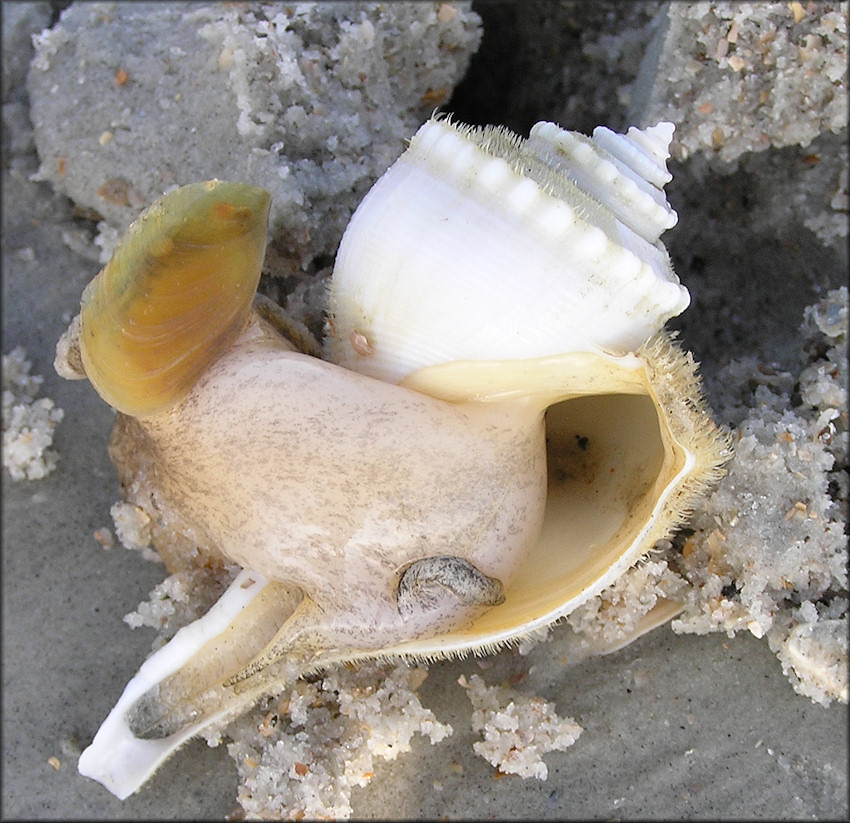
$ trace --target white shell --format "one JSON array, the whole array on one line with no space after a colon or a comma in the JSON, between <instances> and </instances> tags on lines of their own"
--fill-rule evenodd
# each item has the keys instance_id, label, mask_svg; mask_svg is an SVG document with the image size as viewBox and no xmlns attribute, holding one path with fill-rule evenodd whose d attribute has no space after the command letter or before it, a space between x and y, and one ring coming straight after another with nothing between
<instances>
[{"instance_id":1,"label":"white shell","mask_svg":"<svg viewBox=\"0 0 850 823\"><path fill-rule=\"evenodd\" d=\"M624 137L601 127L591 140L548 123L537 123L526 142L502 129L458 127L446 120L429 120L418 131L407 150L370 191L353 216L339 247L330 294L330 357L335 363L396 383L422 367L466 359L526 359L571 351L631 353L690 303L687 290L679 283L658 236L677 221L661 189L670 178L665 162L674 126L666 122L644 131L632 128Z\"/></svg>"}]
</instances>

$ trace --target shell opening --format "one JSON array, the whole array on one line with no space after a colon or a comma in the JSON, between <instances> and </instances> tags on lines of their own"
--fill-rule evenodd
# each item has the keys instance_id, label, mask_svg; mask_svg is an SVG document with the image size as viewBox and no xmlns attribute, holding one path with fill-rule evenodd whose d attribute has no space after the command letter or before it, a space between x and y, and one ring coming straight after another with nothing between
<instances>
[{"instance_id":1,"label":"shell opening","mask_svg":"<svg viewBox=\"0 0 850 823\"><path fill-rule=\"evenodd\" d=\"M432 641L438 655L452 648L492 648L551 623L565 615L598 592L640 558L665 533L655 533L660 511L669 503L669 489L672 479L682 474L690 459L665 430L653 398L648 394L613 393L569 398L549 406L545 415L546 427L548 490L542 532L507 588L505 603L484 613L467 631L459 630Z\"/></svg>"},{"instance_id":2,"label":"shell opening","mask_svg":"<svg viewBox=\"0 0 850 823\"><path fill-rule=\"evenodd\" d=\"M470 627L435 638L426 645L403 647L398 651L440 657L468 649L491 650L562 618L611 583L681 524L700 494L718 478L731 453L728 434L717 428L707 413L693 360L663 333L649 340L636 358L604 359L571 355L512 365L506 384L515 387L507 394L493 375L479 376L477 385L470 377L482 367L469 362L425 369L404 384L460 403L465 397L484 403L523 396L516 387L518 375L525 375L525 396L545 407L548 489L542 532L506 588L506 602L481 615ZM491 364L492 372L505 371L505 364Z\"/></svg>"},{"instance_id":3,"label":"shell opening","mask_svg":"<svg viewBox=\"0 0 850 823\"><path fill-rule=\"evenodd\" d=\"M542 534L509 589L504 606L481 617L477 630L500 632L504 626L533 624L532 629L551 622L553 615L566 614L598 590L597 581L614 579L641 555L632 547L652 548L645 531L671 477L681 472L687 457L664 437L651 396L611 394L570 399L549 407L546 414L548 482L547 503Z\"/></svg>"}]
</instances>

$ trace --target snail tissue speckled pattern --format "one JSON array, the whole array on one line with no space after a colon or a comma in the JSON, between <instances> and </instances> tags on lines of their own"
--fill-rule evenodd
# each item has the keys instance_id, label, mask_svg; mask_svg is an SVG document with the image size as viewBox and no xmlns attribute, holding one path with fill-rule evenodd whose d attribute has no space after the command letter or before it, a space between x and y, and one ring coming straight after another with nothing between
<instances>
[{"instance_id":1,"label":"snail tissue speckled pattern","mask_svg":"<svg viewBox=\"0 0 850 823\"><path fill-rule=\"evenodd\" d=\"M81 312L57 347L57 369L66 377L86 377L118 413L110 453L125 466L125 492L186 538L186 545L244 569L216 605L144 662L80 760L79 769L122 798L137 790L171 752L210 723L231 718L299 676L339 662L394 655L421 659L495 649L559 619L607 586L682 522L699 494L718 477L730 446L705 409L693 361L661 328L690 302L658 237L677 220L663 193L671 123L622 135L600 128L589 138L540 122L526 141L500 128L475 129L432 118L365 198L342 239L331 284L325 360L276 305L254 294L262 266L269 195L251 185L208 181L167 193L130 228L114 256L83 294ZM679 604L660 603L655 619L668 619Z\"/></svg>"}]
</instances>

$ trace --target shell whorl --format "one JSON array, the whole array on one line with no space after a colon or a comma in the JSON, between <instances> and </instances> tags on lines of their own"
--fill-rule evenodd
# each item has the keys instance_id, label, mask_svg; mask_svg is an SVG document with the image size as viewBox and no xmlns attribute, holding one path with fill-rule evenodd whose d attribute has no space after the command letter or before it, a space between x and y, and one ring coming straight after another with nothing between
<instances>
[{"instance_id":1,"label":"shell whorl","mask_svg":"<svg viewBox=\"0 0 850 823\"><path fill-rule=\"evenodd\" d=\"M619 220L649 243L656 243L664 231L675 226L678 217L667 201L662 187L673 178L665 166L674 130L673 124L664 122L643 131L631 126L626 135L618 134L605 127L595 127L592 138L562 129L553 123L541 122L532 127L527 144L587 193L609 208Z\"/></svg>"},{"instance_id":2,"label":"shell whorl","mask_svg":"<svg viewBox=\"0 0 850 823\"><path fill-rule=\"evenodd\" d=\"M139 418L168 410L189 392L205 369L233 343L247 321L262 269L271 196L265 191L252 185L214 180L181 187L156 200L129 228L110 260L83 292L80 317L80 351L86 375L103 399L122 412Z\"/></svg>"},{"instance_id":3,"label":"shell whorl","mask_svg":"<svg viewBox=\"0 0 850 823\"><path fill-rule=\"evenodd\" d=\"M431 119L413 136L409 148L368 193L349 224L338 252L330 293L330 356L335 362L385 380L400 381L418 368L465 359L519 359L578 351L632 352L689 303L689 296L674 273L658 235L677 221L661 189L669 176L665 164L672 127L669 123L621 136L598 128L592 140L544 122L536 125L527 141L502 128L479 129Z\"/></svg>"}]
</instances>

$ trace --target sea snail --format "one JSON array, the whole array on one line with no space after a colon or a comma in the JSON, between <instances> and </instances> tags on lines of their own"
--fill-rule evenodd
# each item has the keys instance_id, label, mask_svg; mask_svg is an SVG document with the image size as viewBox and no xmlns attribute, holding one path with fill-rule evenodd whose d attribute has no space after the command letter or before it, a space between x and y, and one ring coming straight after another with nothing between
<instances>
[{"instance_id":1,"label":"sea snail","mask_svg":"<svg viewBox=\"0 0 850 823\"><path fill-rule=\"evenodd\" d=\"M619 135L601 127L589 138L538 122L527 141L499 128L474 129L434 118L421 127L405 152L366 196L343 235L330 288L327 350L324 360L271 301L254 296L263 262L269 195L250 185L209 180L167 193L129 229L112 259L84 291L80 315L57 346L57 369L67 377L86 377L118 412L111 447L127 496L184 537L181 546L238 564L244 569L217 603L144 663L80 759L79 770L122 798L137 790L171 752L206 725L236 716L260 697L331 663L388 655L428 658L494 649L561 618L614 580L682 521L699 493L719 476L730 446L705 409L693 361L661 329L689 303L658 237L677 220L663 193L671 123ZM157 545L169 566L179 565L173 548Z\"/></svg>"}]
</instances>

